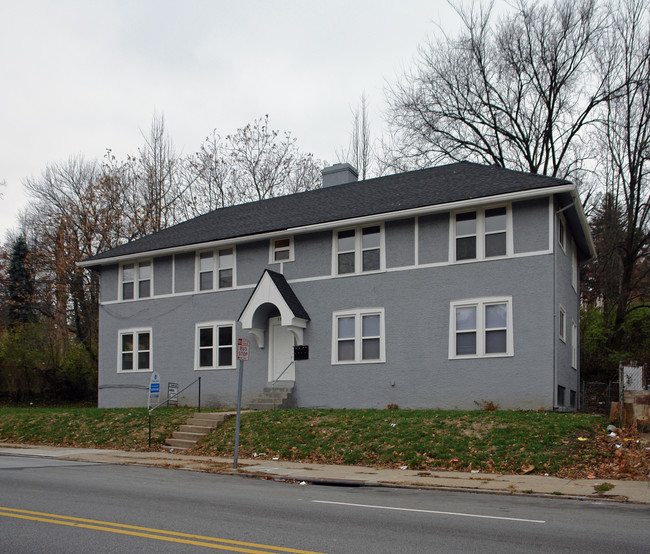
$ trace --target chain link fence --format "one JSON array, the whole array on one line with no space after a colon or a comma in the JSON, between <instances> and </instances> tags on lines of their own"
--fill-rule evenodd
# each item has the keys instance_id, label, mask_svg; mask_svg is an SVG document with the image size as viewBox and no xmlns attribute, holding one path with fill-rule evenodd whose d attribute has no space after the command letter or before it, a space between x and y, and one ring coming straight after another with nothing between
<instances>
[{"instance_id":1,"label":"chain link fence","mask_svg":"<svg viewBox=\"0 0 650 554\"><path fill-rule=\"evenodd\" d=\"M582 387L581 404L580 409L585 412L603 415L608 417L610 413L611 403L619 400L619 384L617 381L599 382L586 382L582 381Z\"/></svg>"},{"instance_id":2,"label":"chain link fence","mask_svg":"<svg viewBox=\"0 0 650 554\"><path fill-rule=\"evenodd\" d=\"M581 402L580 409L585 412L609 416L612 402L622 402L625 391L633 391L650 390L650 373L647 364L639 365L633 362L629 363L621 362L619 366L619 380L585 382L581 383Z\"/></svg>"}]
</instances>

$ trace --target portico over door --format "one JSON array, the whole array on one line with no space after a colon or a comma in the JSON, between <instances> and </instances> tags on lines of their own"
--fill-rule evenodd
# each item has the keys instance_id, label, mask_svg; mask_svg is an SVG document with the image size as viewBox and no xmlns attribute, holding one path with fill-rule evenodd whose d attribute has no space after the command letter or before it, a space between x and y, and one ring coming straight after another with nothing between
<instances>
[{"instance_id":1,"label":"portico over door","mask_svg":"<svg viewBox=\"0 0 650 554\"><path fill-rule=\"evenodd\" d=\"M282 326L281 317L274 317L269 319L269 342L268 365L268 381L272 382L276 380L283 381L295 381L295 364L292 363L294 358L293 353L293 349L295 342L295 337L287 328Z\"/></svg>"},{"instance_id":2,"label":"portico over door","mask_svg":"<svg viewBox=\"0 0 650 554\"><path fill-rule=\"evenodd\" d=\"M293 344L302 345L304 331L310 319L306 311L282 274L267 269L263 273L239 318L243 328L253 335L259 348L264 348L273 339L272 333L278 334L279 348L287 350L289 343L293 352ZM274 329L278 324L273 325L270 320L279 321L280 331ZM292 343L287 337L287 333L293 336ZM270 360L269 367L274 367Z\"/></svg>"}]
</instances>

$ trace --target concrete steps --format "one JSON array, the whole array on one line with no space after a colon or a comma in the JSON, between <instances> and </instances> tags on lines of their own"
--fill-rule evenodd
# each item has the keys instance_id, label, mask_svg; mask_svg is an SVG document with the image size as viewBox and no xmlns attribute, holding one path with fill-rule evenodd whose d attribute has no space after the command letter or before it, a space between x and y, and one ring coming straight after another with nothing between
<instances>
[{"instance_id":1,"label":"concrete steps","mask_svg":"<svg viewBox=\"0 0 650 554\"><path fill-rule=\"evenodd\" d=\"M193 447L203 438L215 429L219 425L234 415L236 412L216 412L212 413L195 413L188 419L185 425L181 425L178 430L173 433L171 438L166 439L165 444L177 450L185 450Z\"/></svg>"},{"instance_id":2,"label":"concrete steps","mask_svg":"<svg viewBox=\"0 0 650 554\"><path fill-rule=\"evenodd\" d=\"M286 384L278 385L274 388L270 386L265 387L261 394L249 403L248 409L253 410L285 409L295 407L294 397L293 393L294 389L293 381L291 384Z\"/></svg>"}]
</instances>

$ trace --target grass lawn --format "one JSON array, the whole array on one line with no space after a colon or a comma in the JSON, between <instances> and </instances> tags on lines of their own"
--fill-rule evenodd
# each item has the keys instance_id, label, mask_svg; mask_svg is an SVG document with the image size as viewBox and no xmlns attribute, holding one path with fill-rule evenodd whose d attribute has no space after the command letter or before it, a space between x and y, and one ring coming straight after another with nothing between
<instances>
[{"instance_id":1,"label":"grass lawn","mask_svg":"<svg viewBox=\"0 0 650 554\"><path fill-rule=\"evenodd\" d=\"M366 410L279 410L244 413L241 420L240 456L245 458L257 455L285 460L417 469L546 474L574 478L594 475L599 478L647 478L650 467L650 451L631 434L611 437L605 432L609 421L602 417L586 414L510 411ZM147 450L147 408L103 409L80 407L42 408L38 407L0 407L0 442L11 442L88 447ZM152 449L162 451L164 439L188 418L193 408L174 407L157 409L153 416ZM189 452L201 455L233 456L235 418L231 418Z\"/></svg>"},{"instance_id":2,"label":"grass lawn","mask_svg":"<svg viewBox=\"0 0 650 554\"><path fill-rule=\"evenodd\" d=\"M112 409L103 409L87 407L0 407L0 442L10 442L67 446L124 449L145 449L148 445L148 410L144 408ZM184 424L194 408L173 407L156 409L152 417L152 449L160 449L164 442L179 425Z\"/></svg>"},{"instance_id":3,"label":"grass lawn","mask_svg":"<svg viewBox=\"0 0 650 554\"><path fill-rule=\"evenodd\" d=\"M392 467L406 466L411 469L479 470L483 472L530 473L580 477L596 474L600 477L625 474L636 478L649 467L648 452L633 441L626 441L625 446L640 453L641 465L635 468L619 459L613 439L606 434L607 419L596 415L541 412L507 411L361 410L280 410L243 414L241 423L240 456L253 457L260 454L285 460ZM234 444L234 419L229 421L201 442L192 452L213 455L232 455Z\"/></svg>"}]
</instances>

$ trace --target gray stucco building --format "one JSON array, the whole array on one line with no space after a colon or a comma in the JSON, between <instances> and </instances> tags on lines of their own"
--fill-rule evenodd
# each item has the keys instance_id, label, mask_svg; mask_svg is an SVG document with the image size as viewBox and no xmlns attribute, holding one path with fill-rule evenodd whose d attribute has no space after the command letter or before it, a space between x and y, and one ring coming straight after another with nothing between
<instances>
[{"instance_id":1,"label":"gray stucco building","mask_svg":"<svg viewBox=\"0 0 650 554\"><path fill-rule=\"evenodd\" d=\"M81 264L100 273L99 407L146 405L151 371L159 373L164 392L168 381L185 385L202 375L202 404L229 408L235 404L237 390L236 339L251 338L250 360L245 364L243 398L245 406L276 378L293 386L293 400L296 407L383 408L392 403L402 408L475 408L483 402L493 402L505 409L576 409L579 389L579 267L594 256L593 244L575 185L562 180L465 162L357 182L354 168L343 163L324 170L324 188L221 209L87 259ZM308 345L309 358L293 361L294 345ZM179 401L195 403L195 391Z\"/></svg>"}]
</instances>

